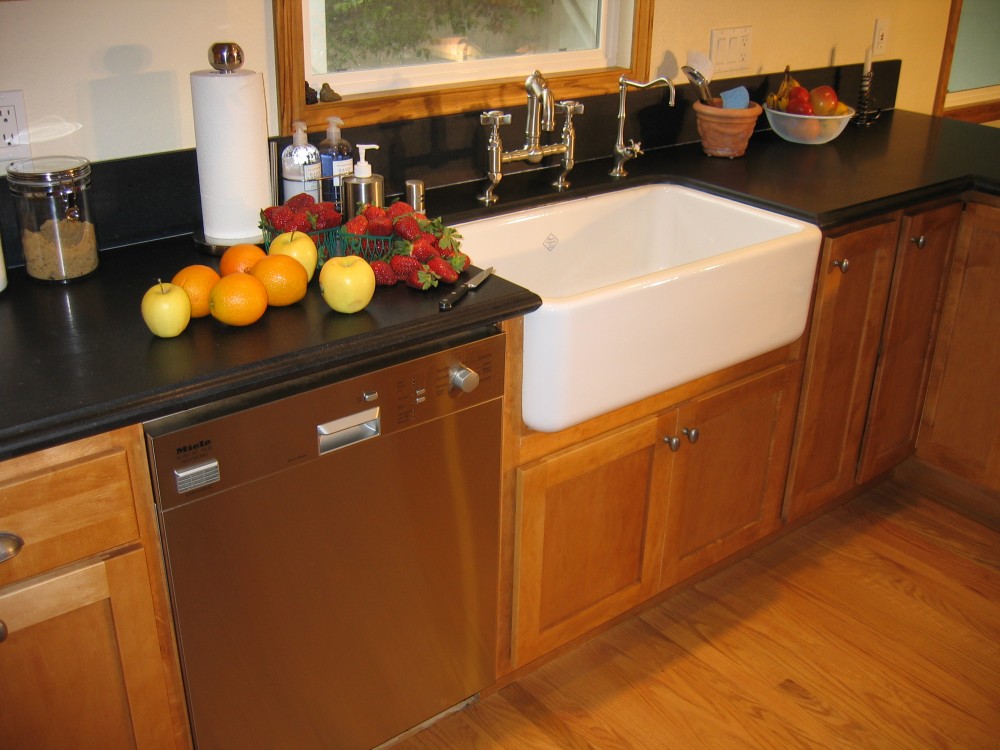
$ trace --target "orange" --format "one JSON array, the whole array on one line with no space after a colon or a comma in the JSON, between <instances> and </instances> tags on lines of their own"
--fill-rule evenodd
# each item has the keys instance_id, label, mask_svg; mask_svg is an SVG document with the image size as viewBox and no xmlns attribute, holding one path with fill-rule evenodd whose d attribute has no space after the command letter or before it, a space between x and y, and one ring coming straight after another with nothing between
<instances>
[{"instance_id":1,"label":"orange","mask_svg":"<svg viewBox=\"0 0 1000 750\"><path fill-rule=\"evenodd\" d=\"M267 290L268 304L272 306L284 306L296 303L304 297L308 288L308 275L302 264L292 256L284 255L269 255L254 264L249 274L261 281Z\"/></svg>"},{"instance_id":2,"label":"orange","mask_svg":"<svg viewBox=\"0 0 1000 750\"><path fill-rule=\"evenodd\" d=\"M261 281L247 273L233 273L223 276L213 287L210 293L209 300L211 316L223 323L235 326L244 326L252 324L262 317L267 308L267 290Z\"/></svg>"},{"instance_id":3,"label":"orange","mask_svg":"<svg viewBox=\"0 0 1000 750\"><path fill-rule=\"evenodd\" d=\"M220 259L220 275L225 276L238 272L248 273L252 266L266 255L265 251L257 245L243 243L231 246L224 252Z\"/></svg>"},{"instance_id":4,"label":"orange","mask_svg":"<svg viewBox=\"0 0 1000 750\"><path fill-rule=\"evenodd\" d=\"M172 283L185 289L191 301L191 317L198 318L209 315L209 295L212 288L220 279L220 275L211 267L199 264L194 264L181 269L172 279Z\"/></svg>"}]
</instances>

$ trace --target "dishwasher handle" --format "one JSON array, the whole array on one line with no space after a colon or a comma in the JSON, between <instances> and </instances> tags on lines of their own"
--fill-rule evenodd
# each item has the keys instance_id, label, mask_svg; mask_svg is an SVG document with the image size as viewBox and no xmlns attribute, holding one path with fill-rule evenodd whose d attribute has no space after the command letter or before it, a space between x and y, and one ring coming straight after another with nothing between
<instances>
[{"instance_id":1,"label":"dishwasher handle","mask_svg":"<svg viewBox=\"0 0 1000 750\"><path fill-rule=\"evenodd\" d=\"M349 446L380 435L380 407L373 407L357 413L321 424L317 425L318 449L321 455Z\"/></svg>"}]
</instances>

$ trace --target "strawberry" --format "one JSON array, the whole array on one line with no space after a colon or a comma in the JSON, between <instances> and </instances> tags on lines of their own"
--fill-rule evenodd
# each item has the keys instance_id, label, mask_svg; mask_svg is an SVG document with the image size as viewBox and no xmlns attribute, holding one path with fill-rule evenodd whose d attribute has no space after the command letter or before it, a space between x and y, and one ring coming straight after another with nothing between
<instances>
[{"instance_id":1,"label":"strawberry","mask_svg":"<svg viewBox=\"0 0 1000 750\"><path fill-rule=\"evenodd\" d=\"M388 237L393 231L393 224L391 219L387 215L377 216L368 217L368 226L367 233L371 235Z\"/></svg>"},{"instance_id":2,"label":"strawberry","mask_svg":"<svg viewBox=\"0 0 1000 750\"><path fill-rule=\"evenodd\" d=\"M435 256L430 259L427 264L429 270L441 279L444 283L453 284L458 279L459 275L458 271L447 261L439 256Z\"/></svg>"},{"instance_id":3,"label":"strawberry","mask_svg":"<svg viewBox=\"0 0 1000 750\"><path fill-rule=\"evenodd\" d=\"M360 235L367 234L368 226L368 220L364 215L359 214L343 225L344 231L351 234Z\"/></svg>"},{"instance_id":4,"label":"strawberry","mask_svg":"<svg viewBox=\"0 0 1000 750\"><path fill-rule=\"evenodd\" d=\"M404 279L405 283L409 286L416 289L424 290L437 285L438 281L435 275L422 266L418 269L413 269ZM404 256L395 256L398 257L406 257Z\"/></svg>"},{"instance_id":5,"label":"strawberry","mask_svg":"<svg viewBox=\"0 0 1000 750\"><path fill-rule=\"evenodd\" d=\"M370 221L376 218L381 218L386 217L386 212L384 208L374 205L367 205L362 212L365 217Z\"/></svg>"},{"instance_id":6,"label":"strawberry","mask_svg":"<svg viewBox=\"0 0 1000 750\"><path fill-rule=\"evenodd\" d=\"M461 235L452 227L446 226L440 217L423 225L425 230L437 237L439 246L443 249L451 249L458 250L461 238Z\"/></svg>"},{"instance_id":7,"label":"strawberry","mask_svg":"<svg viewBox=\"0 0 1000 750\"><path fill-rule=\"evenodd\" d=\"M284 205L292 209L293 211L308 207L316 203L315 198L311 195L307 193L299 193L285 201Z\"/></svg>"},{"instance_id":8,"label":"strawberry","mask_svg":"<svg viewBox=\"0 0 1000 750\"><path fill-rule=\"evenodd\" d=\"M435 244L422 236L412 243L409 254L421 262L426 264L431 259L440 255Z\"/></svg>"},{"instance_id":9,"label":"strawberry","mask_svg":"<svg viewBox=\"0 0 1000 750\"><path fill-rule=\"evenodd\" d=\"M376 284L379 286L394 286L399 280L389 263L381 260L376 260L369 263L375 275Z\"/></svg>"},{"instance_id":10,"label":"strawberry","mask_svg":"<svg viewBox=\"0 0 1000 750\"><path fill-rule=\"evenodd\" d=\"M311 209L311 213L315 216L317 229L330 229L341 225L342 221L342 217L332 202L322 202L314 205Z\"/></svg>"},{"instance_id":11,"label":"strawberry","mask_svg":"<svg viewBox=\"0 0 1000 750\"><path fill-rule=\"evenodd\" d=\"M468 255L459 251L448 251L452 254L447 258L448 261L456 271L461 272L465 270L470 264L470 259Z\"/></svg>"},{"instance_id":12,"label":"strawberry","mask_svg":"<svg viewBox=\"0 0 1000 750\"><path fill-rule=\"evenodd\" d=\"M293 231L310 232L314 230L313 218L308 211L304 209L295 211L290 221L286 224L285 231Z\"/></svg>"},{"instance_id":13,"label":"strawberry","mask_svg":"<svg viewBox=\"0 0 1000 750\"><path fill-rule=\"evenodd\" d=\"M395 255L390 260L390 266L400 280L404 280L415 271L423 270L423 264L419 261L411 256L405 255Z\"/></svg>"},{"instance_id":14,"label":"strawberry","mask_svg":"<svg viewBox=\"0 0 1000 750\"><path fill-rule=\"evenodd\" d=\"M398 200L390 205L386 212L389 217L394 220L399 217L404 215L413 213L414 209L411 205L401 200Z\"/></svg>"},{"instance_id":15,"label":"strawberry","mask_svg":"<svg viewBox=\"0 0 1000 750\"><path fill-rule=\"evenodd\" d=\"M412 216L406 215L396 219L394 223L394 231L396 235L405 240L409 241L413 241L421 234L421 230L419 224Z\"/></svg>"},{"instance_id":16,"label":"strawberry","mask_svg":"<svg viewBox=\"0 0 1000 750\"><path fill-rule=\"evenodd\" d=\"M262 216L265 222L273 228L283 232L294 215L294 211L286 206L273 206L262 210Z\"/></svg>"}]
</instances>

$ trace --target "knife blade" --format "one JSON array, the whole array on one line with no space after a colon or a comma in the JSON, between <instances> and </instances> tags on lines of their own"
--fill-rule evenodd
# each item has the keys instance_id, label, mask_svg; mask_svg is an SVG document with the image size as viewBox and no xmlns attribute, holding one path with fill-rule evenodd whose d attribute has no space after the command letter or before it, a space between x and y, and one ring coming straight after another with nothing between
<instances>
[{"instance_id":1,"label":"knife blade","mask_svg":"<svg viewBox=\"0 0 1000 750\"><path fill-rule=\"evenodd\" d=\"M449 310L470 290L475 290L488 279L495 269L492 266L481 271L467 281L457 287L439 301L439 311L445 311Z\"/></svg>"}]
</instances>

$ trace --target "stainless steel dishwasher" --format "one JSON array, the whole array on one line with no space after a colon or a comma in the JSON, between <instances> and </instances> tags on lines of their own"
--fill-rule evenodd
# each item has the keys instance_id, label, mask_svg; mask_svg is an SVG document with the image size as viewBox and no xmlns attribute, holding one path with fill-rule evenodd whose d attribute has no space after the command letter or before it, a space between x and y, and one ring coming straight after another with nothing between
<instances>
[{"instance_id":1,"label":"stainless steel dishwasher","mask_svg":"<svg viewBox=\"0 0 1000 750\"><path fill-rule=\"evenodd\" d=\"M334 382L285 385L149 422L145 426L192 731L199 750L267 748L372 748L472 696L495 679L503 355L503 333L492 334Z\"/></svg>"}]
</instances>

